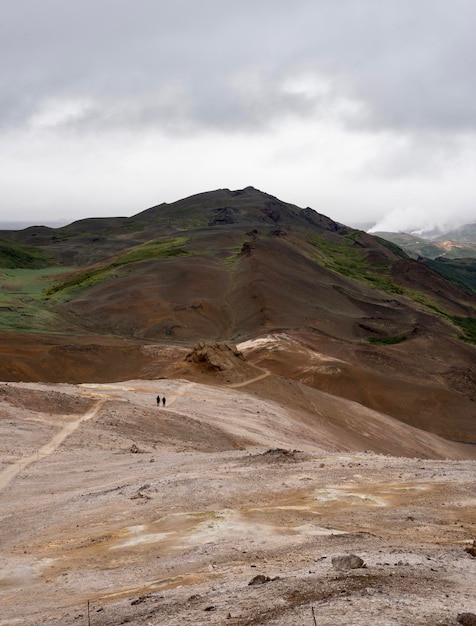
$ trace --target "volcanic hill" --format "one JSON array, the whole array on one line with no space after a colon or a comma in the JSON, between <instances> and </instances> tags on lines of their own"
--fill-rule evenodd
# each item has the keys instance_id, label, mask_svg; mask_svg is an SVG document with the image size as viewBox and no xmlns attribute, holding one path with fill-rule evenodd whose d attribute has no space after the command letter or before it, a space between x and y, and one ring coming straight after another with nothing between
<instances>
[{"instance_id":1,"label":"volcanic hill","mask_svg":"<svg viewBox=\"0 0 476 626\"><path fill-rule=\"evenodd\" d=\"M211 376L221 384L240 383L240 367L220 371L184 359L196 341L239 343L247 363L298 386L332 395L448 439L476 443L475 409L476 389L475 361L476 297L385 240L335 222L310 208L302 209L253 188L234 191L223 189L152 207L131 217L84 219L59 228L34 226L21 231L0 231L0 282L2 287L1 316L0 378L6 381L105 382L175 375L191 379Z\"/></svg>"}]
</instances>

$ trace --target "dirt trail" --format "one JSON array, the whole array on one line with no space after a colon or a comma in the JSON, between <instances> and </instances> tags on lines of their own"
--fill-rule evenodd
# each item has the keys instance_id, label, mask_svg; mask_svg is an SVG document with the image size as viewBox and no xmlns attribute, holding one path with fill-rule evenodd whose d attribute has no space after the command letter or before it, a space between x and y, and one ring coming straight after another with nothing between
<instances>
[{"instance_id":1,"label":"dirt trail","mask_svg":"<svg viewBox=\"0 0 476 626\"><path fill-rule=\"evenodd\" d=\"M98 402L95 406L76 420L65 425L59 432L54 435L48 443L43 446L36 452L26 457L21 457L11 465L5 469L0 474L0 489L6 488L15 477L30 464L43 459L47 457L53 453L69 435L76 431L82 422L89 420L95 417L101 407L104 403L104 400Z\"/></svg>"},{"instance_id":2,"label":"dirt trail","mask_svg":"<svg viewBox=\"0 0 476 626\"><path fill-rule=\"evenodd\" d=\"M232 388L238 388L246 386L263 379L269 376L270 375L270 371L265 371L264 373L255 377L251 379L249 379L243 382L231 384L227 385L227 387Z\"/></svg>"},{"instance_id":3,"label":"dirt trail","mask_svg":"<svg viewBox=\"0 0 476 626\"><path fill-rule=\"evenodd\" d=\"M193 388L196 384L195 382L190 382L183 384L177 391L174 395L169 398L166 399L167 407L167 408L175 403L175 401L179 398L184 396L189 389Z\"/></svg>"}]
</instances>

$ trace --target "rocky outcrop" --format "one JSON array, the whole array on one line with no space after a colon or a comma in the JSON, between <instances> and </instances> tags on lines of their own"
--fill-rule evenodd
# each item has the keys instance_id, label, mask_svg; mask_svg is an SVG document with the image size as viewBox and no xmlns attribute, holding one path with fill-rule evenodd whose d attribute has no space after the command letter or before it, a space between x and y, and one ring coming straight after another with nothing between
<instances>
[{"instance_id":1,"label":"rocky outcrop","mask_svg":"<svg viewBox=\"0 0 476 626\"><path fill-rule=\"evenodd\" d=\"M235 345L225 342L217 342L208 344L204 340L200 340L185 358L186 361L202 365L205 369L213 371L225 371L233 368L236 364L236 360L244 360L243 354L237 349Z\"/></svg>"}]
</instances>

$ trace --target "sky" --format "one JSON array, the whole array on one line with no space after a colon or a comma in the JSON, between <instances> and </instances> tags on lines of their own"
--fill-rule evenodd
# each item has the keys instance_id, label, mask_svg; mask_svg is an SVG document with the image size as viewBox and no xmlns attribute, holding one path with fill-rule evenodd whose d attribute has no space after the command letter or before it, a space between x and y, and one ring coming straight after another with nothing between
<instances>
[{"instance_id":1,"label":"sky","mask_svg":"<svg viewBox=\"0 0 476 626\"><path fill-rule=\"evenodd\" d=\"M476 1L470 0L163 0L0 0L0 219L40 224L92 217L131 216L151 206L219 188L240 189L250 185L299 206L311 208L347 225L372 224L376 230L424 231L476 222L476 36Z\"/></svg>"}]
</instances>

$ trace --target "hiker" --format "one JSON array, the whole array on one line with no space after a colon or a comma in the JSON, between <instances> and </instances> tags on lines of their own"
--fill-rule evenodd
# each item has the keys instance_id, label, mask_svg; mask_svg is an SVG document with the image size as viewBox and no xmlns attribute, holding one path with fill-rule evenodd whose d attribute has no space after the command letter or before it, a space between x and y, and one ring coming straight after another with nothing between
<instances>
[{"instance_id":1,"label":"hiker","mask_svg":"<svg viewBox=\"0 0 476 626\"><path fill-rule=\"evenodd\" d=\"M160 406L160 396L157 396L157 405Z\"/></svg>"},{"instance_id":2,"label":"hiker","mask_svg":"<svg viewBox=\"0 0 476 626\"><path fill-rule=\"evenodd\" d=\"M164 396L162 399L163 406L165 407L166 402L166 398Z\"/></svg>"}]
</instances>

